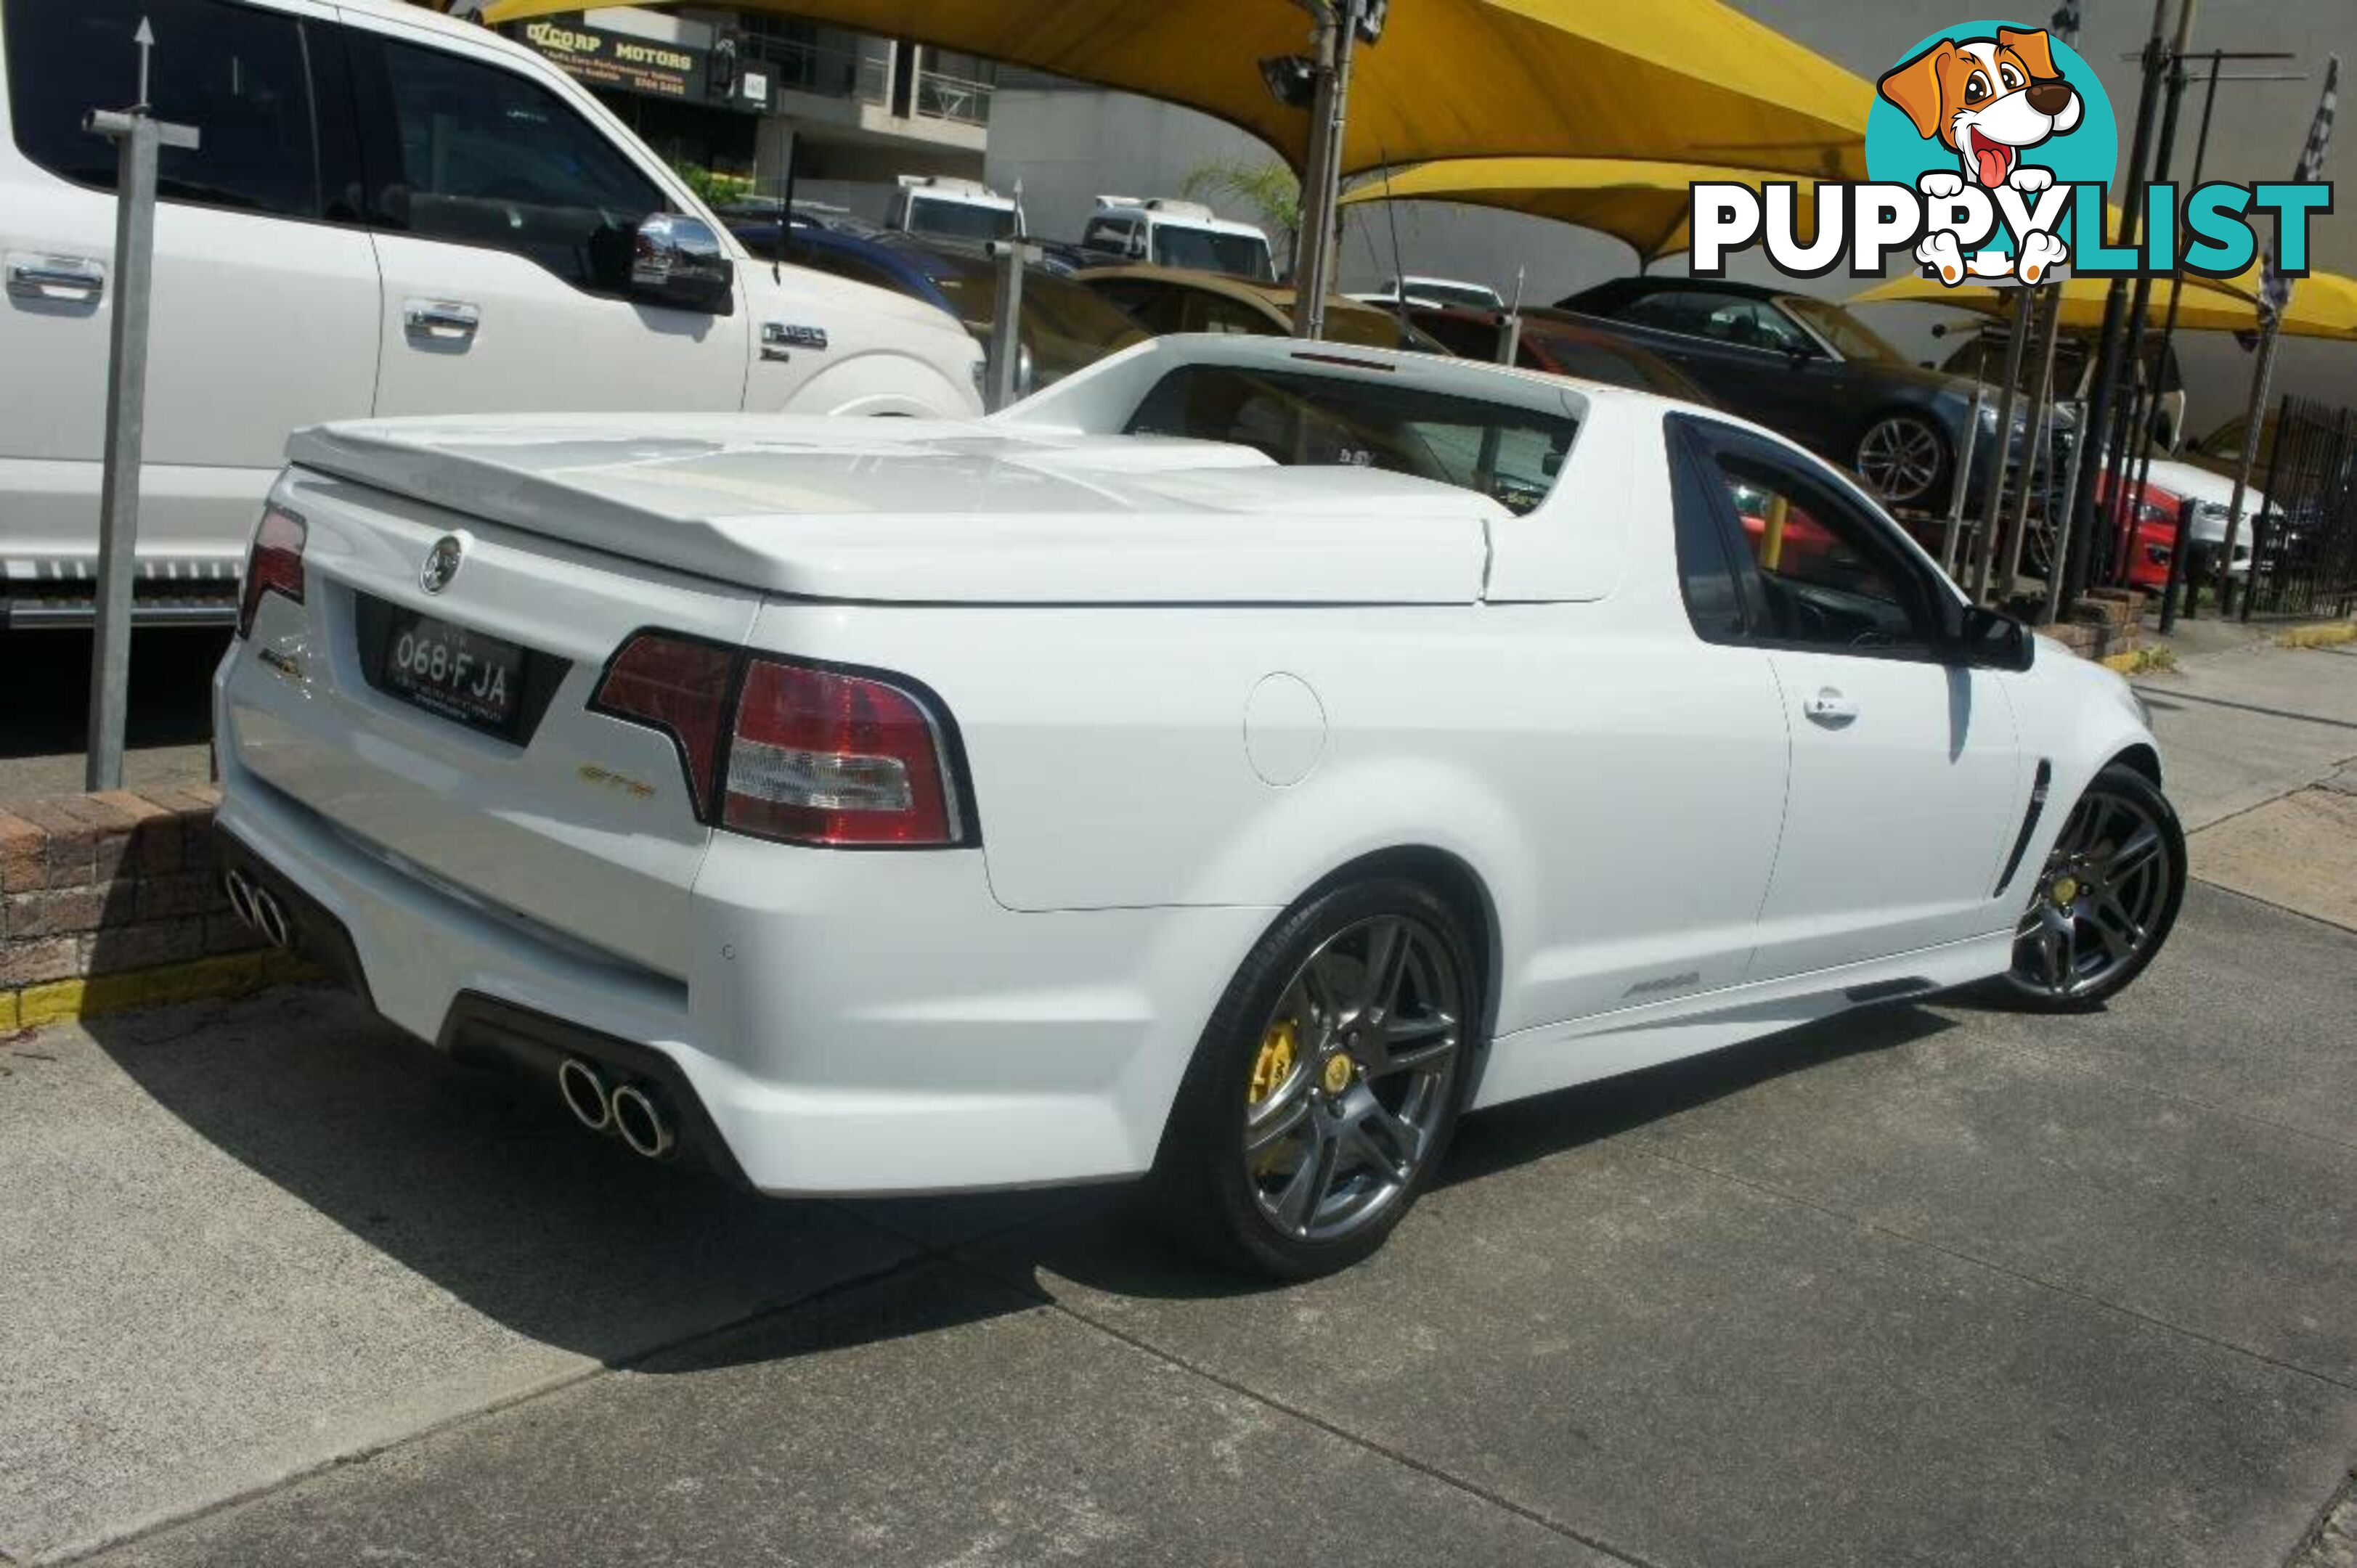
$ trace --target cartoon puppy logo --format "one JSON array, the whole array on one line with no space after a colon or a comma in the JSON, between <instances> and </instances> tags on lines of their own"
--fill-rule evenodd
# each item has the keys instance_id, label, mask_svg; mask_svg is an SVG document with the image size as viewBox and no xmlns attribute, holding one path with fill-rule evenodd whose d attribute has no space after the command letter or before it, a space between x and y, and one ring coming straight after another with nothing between
<instances>
[{"instance_id":1,"label":"cartoon puppy logo","mask_svg":"<svg viewBox=\"0 0 2357 1568\"><path fill-rule=\"evenodd\" d=\"M2006 186L2028 195L2047 189L2054 181L2051 170L2023 164L2021 153L2079 126L2084 110L2080 95L2055 67L2049 33L1999 27L1994 38L1943 39L1880 78L1879 93L1907 114L1920 135L1939 141L1960 156L1961 174L1931 173L1919 179L1919 188L1933 199L1956 195L1968 181L1991 188ZM2026 235L2014 269L2025 283L2034 283L2068 257L2068 246L2050 233ZM1953 234L1937 233L1926 240L1918 255L1953 285L1965 271Z\"/></svg>"}]
</instances>

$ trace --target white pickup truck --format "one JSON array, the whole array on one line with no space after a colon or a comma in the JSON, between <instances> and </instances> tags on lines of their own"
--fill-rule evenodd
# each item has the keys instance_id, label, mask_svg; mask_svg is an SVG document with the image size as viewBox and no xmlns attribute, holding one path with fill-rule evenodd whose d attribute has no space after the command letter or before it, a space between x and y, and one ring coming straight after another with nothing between
<instances>
[{"instance_id":1,"label":"white pickup truck","mask_svg":"<svg viewBox=\"0 0 2357 1568\"><path fill-rule=\"evenodd\" d=\"M2124 681L1970 605L1898 526L1833 467L1752 425L1640 392L1456 360L1238 334L1142 342L981 422L576 416L367 422L302 433L257 529L241 632L215 682L223 800L216 827L231 902L271 943L311 951L414 1035L540 1072L583 1123L651 1158L681 1153L770 1193L885 1193L1068 1182L1152 1173L1171 1218L1224 1258L1280 1275L1323 1272L1371 1251L1433 1174L1458 1113L1989 975L2025 1007L2087 1008L2128 984L2167 938L2186 866L2152 738Z\"/></svg>"},{"instance_id":2,"label":"white pickup truck","mask_svg":"<svg viewBox=\"0 0 2357 1568\"><path fill-rule=\"evenodd\" d=\"M88 110L126 107L137 93L136 27L145 17L155 32L152 101L162 118L198 126L201 146L162 156L136 602L143 620L231 618L238 564L291 428L344 417L540 409L961 415L980 413L974 342L930 306L841 278L753 261L671 170L585 90L537 54L482 28L386 0L0 0L0 617L17 626L86 620L94 573L113 276L114 148L81 127Z\"/></svg>"}]
</instances>

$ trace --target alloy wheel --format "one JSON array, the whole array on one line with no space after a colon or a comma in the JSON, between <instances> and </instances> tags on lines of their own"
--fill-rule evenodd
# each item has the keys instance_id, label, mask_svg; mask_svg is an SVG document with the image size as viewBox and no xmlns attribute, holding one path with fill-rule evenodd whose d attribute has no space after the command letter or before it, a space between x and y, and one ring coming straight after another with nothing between
<instances>
[{"instance_id":1,"label":"alloy wheel","mask_svg":"<svg viewBox=\"0 0 2357 1568\"><path fill-rule=\"evenodd\" d=\"M2099 779L2073 809L2047 860L2029 907L2018 926L2013 974L2015 983L2057 1004L2093 996L2136 965L2166 931L2175 875L2167 828L2146 802Z\"/></svg>"},{"instance_id":2,"label":"alloy wheel","mask_svg":"<svg viewBox=\"0 0 2357 1568\"><path fill-rule=\"evenodd\" d=\"M1321 1242L1349 1236L1379 1220L1414 1185L1434 1155L1451 1111L1469 1010L1463 977L1438 932L1409 915L1383 915L1348 925L1321 943L1296 971L1267 1020L1246 1090L1241 1152L1250 1190L1265 1216L1290 1238Z\"/></svg>"},{"instance_id":3,"label":"alloy wheel","mask_svg":"<svg viewBox=\"0 0 2357 1568\"><path fill-rule=\"evenodd\" d=\"M1858 475L1885 502L1902 503L1922 499L1932 488L1945 462L1945 442L1938 430L1921 418L1908 414L1892 414L1870 426L1860 440L1856 467Z\"/></svg>"}]
</instances>

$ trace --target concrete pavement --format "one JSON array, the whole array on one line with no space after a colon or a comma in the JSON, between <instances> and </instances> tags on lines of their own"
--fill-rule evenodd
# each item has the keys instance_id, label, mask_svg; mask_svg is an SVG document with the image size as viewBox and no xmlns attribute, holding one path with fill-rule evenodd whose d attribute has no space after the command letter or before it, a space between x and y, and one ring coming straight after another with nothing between
<instances>
[{"instance_id":1,"label":"concrete pavement","mask_svg":"<svg viewBox=\"0 0 2357 1568\"><path fill-rule=\"evenodd\" d=\"M1370 1266L1291 1291L1243 1291L1172 1260L1123 1192L867 1205L765 1204L628 1158L539 1101L438 1062L322 991L114 1019L0 1047L0 1552L36 1562L115 1541L108 1563L1258 1563L1318 1552L1369 1561L1679 1564L2327 1564L2357 1528L2325 1524L2357 1447L2357 936L2257 898L2197 885L2175 940L2147 979L2104 1014L2042 1022L1957 1002L1881 1011L1472 1120L1443 1186ZM2357 757L2357 657L2267 650L2216 655L2142 682L2197 848Z\"/></svg>"}]
</instances>

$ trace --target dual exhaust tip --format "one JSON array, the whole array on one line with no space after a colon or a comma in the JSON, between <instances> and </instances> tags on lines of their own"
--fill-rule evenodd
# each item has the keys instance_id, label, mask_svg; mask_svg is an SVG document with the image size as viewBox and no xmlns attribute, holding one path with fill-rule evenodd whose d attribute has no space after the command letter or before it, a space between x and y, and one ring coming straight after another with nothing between
<instances>
[{"instance_id":1,"label":"dual exhaust tip","mask_svg":"<svg viewBox=\"0 0 2357 1568\"><path fill-rule=\"evenodd\" d=\"M601 1069L579 1058L565 1058L558 1067L557 1084L561 1097L576 1120L592 1132L616 1134L635 1153L650 1159L666 1159L677 1146L676 1130L669 1113L656 1095L639 1083L609 1083Z\"/></svg>"},{"instance_id":2,"label":"dual exhaust tip","mask_svg":"<svg viewBox=\"0 0 2357 1568\"><path fill-rule=\"evenodd\" d=\"M671 1115L655 1094L636 1082L610 1082L601 1069L579 1058L565 1058L558 1067L557 1082L561 1097L575 1117L592 1132L616 1133L634 1152L651 1160L667 1158L677 1146L677 1133ZM224 895L234 915L274 949L292 950L296 943L294 925L284 906L268 888L233 867L223 875Z\"/></svg>"},{"instance_id":3,"label":"dual exhaust tip","mask_svg":"<svg viewBox=\"0 0 2357 1568\"><path fill-rule=\"evenodd\" d=\"M231 868L223 878L224 894L233 914L244 924L258 932L270 946L282 950L292 950L296 944L294 923L282 904L269 889L246 875L242 870Z\"/></svg>"}]
</instances>

